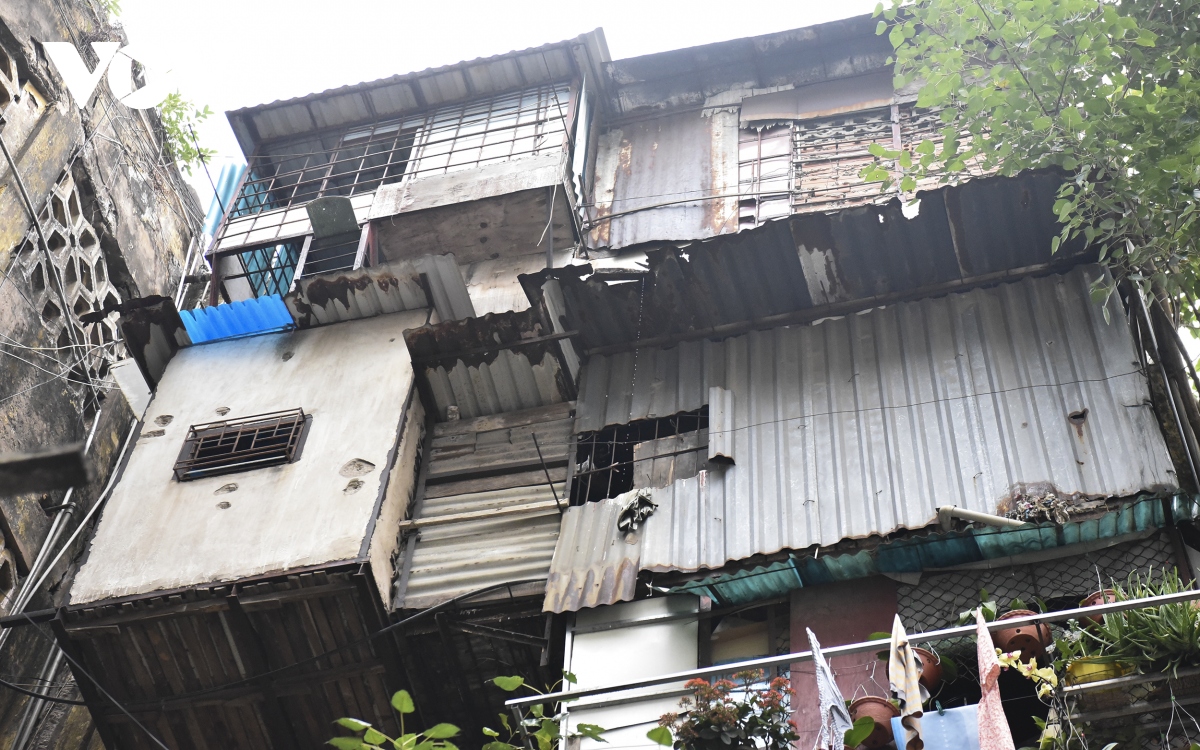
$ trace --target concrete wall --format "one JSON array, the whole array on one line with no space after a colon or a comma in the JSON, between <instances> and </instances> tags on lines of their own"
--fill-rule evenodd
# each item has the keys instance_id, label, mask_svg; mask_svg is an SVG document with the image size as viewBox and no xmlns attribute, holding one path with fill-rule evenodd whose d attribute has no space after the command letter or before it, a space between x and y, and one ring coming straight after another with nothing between
<instances>
[{"instance_id":1,"label":"concrete wall","mask_svg":"<svg viewBox=\"0 0 1200 750\"><path fill-rule=\"evenodd\" d=\"M299 331L216 342L182 350L168 366L148 411L146 424L125 470L103 512L88 555L72 585L71 603L83 603L361 558L371 517L376 513L390 452L396 442L412 384L412 368L401 331L424 323L427 313L423 310ZM174 480L172 470L190 425L217 421L225 408L230 419L298 407L313 417L300 460L290 464L184 482ZM391 476L397 487L412 481L413 461L406 459L402 469L409 477Z\"/></svg>"},{"instance_id":2,"label":"concrete wall","mask_svg":"<svg viewBox=\"0 0 1200 750\"><path fill-rule=\"evenodd\" d=\"M90 41L124 41L124 32L109 23L96 0L0 0L0 62L9 61L0 75L9 103L0 133L13 156L36 213L45 211L52 193L76 200L78 212L66 211L69 226L58 225L70 245L52 261L59 270L84 258L90 278L66 279L67 308L54 318L44 314L46 302L59 297L37 245L27 245L22 258L15 257L33 226L8 163L0 158L0 373L0 452L29 450L83 440L92 425L97 406L79 384L61 376L81 359L79 349L61 348L61 338L70 328L93 347L104 325L82 326L77 318L85 303L91 311L110 294L122 300L150 294L171 294L177 288L194 226L199 225L200 207L174 166L161 157L161 128L155 114L134 112L114 101L105 81L82 109L74 104L39 45L46 42L72 41L91 65ZM102 369L123 355L120 346L103 339L84 365L99 381L99 419L90 456L97 469L97 480L73 493L79 509L65 527L67 535L104 488L133 415ZM83 748L98 742L86 708L57 705L25 725L24 743L15 745L30 699L0 689L0 747ZM23 580L46 537L53 516L42 509L63 502L62 490L40 495L0 496L0 532ZM40 675L50 653L50 642L31 628L11 631L0 648L4 671L24 683ZM87 534L83 534L51 572L27 609L41 609L61 603ZM69 684L72 675L64 662L51 679ZM57 222L51 209L41 219L48 229ZM36 267L41 262L44 286L38 288ZM79 243L86 229L94 243Z\"/></svg>"}]
</instances>

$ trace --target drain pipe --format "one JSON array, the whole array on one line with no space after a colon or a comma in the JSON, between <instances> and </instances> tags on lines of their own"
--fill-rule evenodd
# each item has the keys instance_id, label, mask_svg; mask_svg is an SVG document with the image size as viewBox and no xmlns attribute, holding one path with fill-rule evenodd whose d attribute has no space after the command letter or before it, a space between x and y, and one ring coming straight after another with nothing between
<instances>
[{"instance_id":1,"label":"drain pipe","mask_svg":"<svg viewBox=\"0 0 1200 750\"><path fill-rule=\"evenodd\" d=\"M31 698L27 701L18 726L18 730L10 750L23 750L40 724L42 711L46 705L45 701ZM54 688L50 687L59 671L63 657L63 651L57 645L53 645L39 676L39 681L46 693L54 695Z\"/></svg>"},{"instance_id":2,"label":"drain pipe","mask_svg":"<svg viewBox=\"0 0 1200 750\"><path fill-rule=\"evenodd\" d=\"M949 531L953 529L953 523L954 519L980 523L994 527L1007 528L1013 528L1027 525L1025 521L965 509L950 505L938 507L938 520L943 531Z\"/></svg>"}]
</instances>

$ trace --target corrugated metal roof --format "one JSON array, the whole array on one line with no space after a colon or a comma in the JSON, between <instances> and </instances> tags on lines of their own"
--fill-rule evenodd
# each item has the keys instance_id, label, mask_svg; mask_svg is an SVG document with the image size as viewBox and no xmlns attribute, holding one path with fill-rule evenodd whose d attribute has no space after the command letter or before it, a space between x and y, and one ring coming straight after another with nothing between
<instances>
[{"instance_id":1,"label":"corrugated metal roof","mask_svg":"<svg viewBox=\"0 0 1200 750\"><path fill-rule=\"evenodd\" d=\"M875 34L877 19L865 15L812 26L764 35L702 45L611 62L605 66L608 110L619 115L653 111L685 106L701 106L715 93L741 89L746 90L805 84L860 75L883 67L893 50L885 38Z\"/></svg>"},{"instance_id":2,"label":"corrugated metal roof","mask_svg":"<svg viewBox=\"0 0 1200 750\"><path fill-rule=\"evenodd\" d=\"M300 97L230 111L226 114L245 155L250 156L258 143L323 128L335 127L375 119L387 119L453 102L547 82L573 78L582 73L592 76L609 57L602 30L598 29L572 39L542 46L337 88Z\"/></svg>"},{"instance_id":3,"label":"corrugated metal roof","mask_svg":"<svg viewBox=\"0 0 1200 750\"><path fill-rule=\"evenodd\" d=\"M415 366L428 385L436 403L438 420L445 420L448 406L457 405L461 419L545 406L574 400L574 382L561 365L561 352L556 340L528 342L550 334L534 310L527 310L446 322L407 331L405 335Z\"/></svg>"},{"instance_id":4,"label":"corrugated metal roof","mask_svg":"<svg viewBox=\"0 0 1200 750\"><path fill-rule=\"evenodd\" d=\"M1109 299L1110 324L1090 297L1090 285L1102 272L1094 267L1081 267L1066 275L1032 279L988 289L895 305L810 326L752 333L710 346L708 381L733 392L732 442L735 465L682 480L653 494L660 508L645 525L641 566L653 570L717 569L732 560L927 526L943 504L996 514L1027 486L1048 485L1060 496L1124 497L1177 485L1118 300ZM1085 411L1084 419L1076 425L1067 416Z\"/></svg>"},{"instance_id":5,"label":"corrugated metal roof","mask_svg":"<svg viewBox=\"0 0 1200 750\"><path fill-rule=\"evenodd\" d=\"M420 517L423 522L453 514L526 507L529 511L475 520L421 526L420 540L416 545L406 594L398 606L409 609L426 608L461 594L499 583L540 578L548 574L560 527L560 517L550 486L542 485L426 499ZM556 488L559 498L563 496L565 485L560 483ZM396 569L403 566L403 552Z\"/></svg>"},{"instance_id":6,"label":"corrugated metal roof","mask_svg":"<svg viewBox=\"0 0 1200 750\"><path fill-rule=\"evenodd\" d=\"M617 499L608 499L569 508L562 518L559 538L550 568L543 611L557 613L633 600L640 566L640 537L636 532L626 536L617 529L617 521L624 503Z\"/></svg>"},{"instance_id":7,"label":"corrugated metal roof","mask_svg":"<svg viewBox=\"0 0 1200 750\"><path fill-rule=\"evenodd\" d=\"M771 318L807 312L814 318L825 308L860 304L873 299L968 283L1055 262L1067 266L1078 256L1075 245L1051 254L1051 240L1060 230L1052 210L1060 178L1052 174L1030 173L1013 178L994 177L920 194L922 207L917 218L905 219L897 199L883 206L866 206L825 214L795 216L731 235L648 252L650 271L638 280L607 284L599 273L588 277L586 265L541 272L561 279L569 327L579 331L584 348L629 346L638 341L664 346L671 337L733 334L722 329L741 324L766 327L783 323Z\"/></svg>"},{"instance_id":8,"label":"corrugated metal roof","mask_svg":"<svg viewBox=\"0 0 1200 750\"><path fill-rule=\"evenodd\" d=\"M410 261L400 261L347 271L338 271L301 278L283 300L300 328L371 317L382 314L434 307L443 320L454 320L474 316L474 309L453 254L424 257ZM427 277L429 288L428 296L421 279L422 273Z\"/></svg>"},{"instance_id":9,"label":"corrugated metal roof","mask_svg":"<svg viewBox=\"0 0 1200 750\"><path fill-rule=\"evenodd\" d=\"M193 344L288 329L294 327L293 319L282 299L276 294L236 302L181 311L180 316Z\"/></svg>"}]
</instances>

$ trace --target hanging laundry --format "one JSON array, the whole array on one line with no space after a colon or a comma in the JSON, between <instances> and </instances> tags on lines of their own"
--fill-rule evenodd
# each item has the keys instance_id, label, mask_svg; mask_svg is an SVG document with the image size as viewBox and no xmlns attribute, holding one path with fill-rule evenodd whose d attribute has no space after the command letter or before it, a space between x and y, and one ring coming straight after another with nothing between
<instances>
[{"instance_id":1,"label":"hanging laundry","mask_svg":"<svg viewBox=\"0 0 1200 750\"><path fill-rule=\"evenodd\" d=\"M921 719L923 712L923 703L929 696L925 689L919 682L921 671L916 653L912 649L898 613L894 618L891 642L888 671L890 687L900 704L901 723L905 730L904 743L898 743L899 750L922 750L924 746L921 733Z\"/></svg>"},{"instance_id":2,"label":"hanging laundry","mask_svg":"<svg viewBox=\"0 0 1200 750\"><path fill-rule=\"evenodd\" d=\"M998 679L1001 668L993 642L980 608L976 610L977 632L977 654L982 696L978 705L979 750L1015 750L1014 744L1001 701Z\"/></svg>"},{"instance_id":3,"label":"hanging laundry","mask_svg":"<svg viewBox=\"0 0 1200 750\"><path fill-rule=\"evenodd\" d=\"M853 725L844 699L831 670L821 650L821 646L811 629L806 629L812 653L818 692L821 727L816 747L819 750L845 750L844 739L845 734Z\"/></svg>"},{"instance_id":4,"label":"hanging laundry","mask_svg":"<svg viewBox=\"0 0 1200 750\"><path fill-rule=\"evenodd\" d=\"M924 743L924 750L980 750L978 727L978 705L970 705L926 712L921 721L921 738ZM901 725L901 717L896 717L891 720L893 734L898 748L904 746L907 729Z\"/></svg>"}]
</instances>

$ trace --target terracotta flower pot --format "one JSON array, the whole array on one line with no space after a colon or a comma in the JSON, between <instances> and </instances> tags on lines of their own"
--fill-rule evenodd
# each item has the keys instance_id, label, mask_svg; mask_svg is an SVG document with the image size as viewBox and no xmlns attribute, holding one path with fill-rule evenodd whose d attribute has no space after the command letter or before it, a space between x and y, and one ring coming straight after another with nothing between
<instances>
[{"instance_id":1,"label":"terracotta flower pot","mask_svg":"<svg viewBox=\"0 0 1200 750\"><path fill-rule=\"evenodd\" d=\"M873 719L876 725L875 729L860 746L866 748L882 748L893 741L893 734L891 728L891 718L900 716L900 711L891 702L884 698L876 696L865 696L852 702L849 708L850 715L853 722L865 716Z\"/></svg>"},{"instance_id":2,"label":"terracotta flower pot","mask_svg":"<svg viewBox=\"0 0 1200 750\"><path fill-rule=\"evenodd\" d=\"M1094 593L1081 601L1079 607L1085 607L1092 606L1103 603L1111 603L1117 601L1116 592L1112 589L1106 589ZM1103 625L1103 615L1089 615L1085 619L1098 625Z\"/></svg>"},{"instance_id":3,"label":"terracotta flower pot","mask_svg":"<svg viewBox=\"0 0 1200 750\"><path fill-rule=\"evenodd\" d=\"M920 656L922 667L919 683L932 693L942 681L943 673L940 657L923 648L913 646L913 651Z\"/></svg>"},{"instance_id":4,"label":"terracotta flower pot","mask_svg":"<svg viewBox=\"0 0 1200 750\"><path fill-rule=\"evenodd\" d=\"M993 632L993 639L996 646L1005 652L1020 651L1023 659L1040 658L1045 653L1045 649L1052 641L1052 635L1049 626L1039 624L1010 628ZM1028 610L1012 610L1000 616L997 620L1005 620L1013 618L1036 615L1038 613Z\"/></svg>"}]
</instances>

